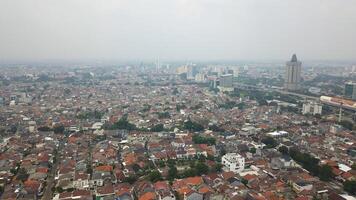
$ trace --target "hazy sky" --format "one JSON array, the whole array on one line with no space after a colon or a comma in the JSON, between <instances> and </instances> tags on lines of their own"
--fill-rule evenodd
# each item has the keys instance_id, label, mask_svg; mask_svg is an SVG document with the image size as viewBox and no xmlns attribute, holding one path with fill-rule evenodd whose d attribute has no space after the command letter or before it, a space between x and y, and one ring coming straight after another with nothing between
<instances>
[{"instance_id":1,"label":"hazy sky","mask_svg":"<svg viewBox=\"0 0 356 200\"><path fill-rule=\"evenodd\" d=\"M36 61L52 59L77 60L135 60L140 59L147 60L159 57L163 60L171 59L178 60L214 60L223 59L238 60L255 59L259 60L268 59L277 59L288 60L295 51L300 59L356 60L356 0L0 0L0 61L9 60L31 60Z\"/></svg>"}]
</instances>

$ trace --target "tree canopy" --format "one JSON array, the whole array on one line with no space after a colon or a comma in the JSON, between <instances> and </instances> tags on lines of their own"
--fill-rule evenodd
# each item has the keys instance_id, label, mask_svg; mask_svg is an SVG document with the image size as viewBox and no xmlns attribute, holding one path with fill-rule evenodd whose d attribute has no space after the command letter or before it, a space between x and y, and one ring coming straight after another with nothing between
<instances>
[{"instance_id":1,"label":"tree canopy","mask_svg":"<svg viewBox=\"0 0 356 200\"><path fill-rule=\"evenodd\" d=\"M204 128L201 124L194 122L189 119L188 121L184 122L184 129L186 129L192 131L200 131L204 130Z\"/></svg>"},{"instance_id":2,"label":"tree canopy","mask_svg":"<svg viewBox=\"0 0 356 200\"><path fill-rule=\"evenodd\" d=\"M197 134L196 134L194 135L193 135L192 139L195 144L202 144L215 145L216 141L216 139L212 137L204 137Z\"/></svg>"}]
</instances>

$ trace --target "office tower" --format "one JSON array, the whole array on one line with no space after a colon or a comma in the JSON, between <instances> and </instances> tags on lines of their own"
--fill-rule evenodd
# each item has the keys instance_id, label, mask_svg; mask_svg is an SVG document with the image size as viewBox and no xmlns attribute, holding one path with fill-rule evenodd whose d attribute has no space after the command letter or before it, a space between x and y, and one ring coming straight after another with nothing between
<instances>
[{"instance_id":1,"label":"office tower","mask_svg":"<svg viewBox=\"0 0 356 200\"><path fill-rule=\"evenodd\" d=\"M198 72L198 70L196 66L194 65L190 65L188 66L187 75L187 79L190 80L194 80L195 78L195 76Z\"/></svg>"},{"instance_id":2,"label":"office tower","mask_svg":"<svg viewBox=\"0 0 356 200\"><path fill-rule=\"evenodd\" d=\"M356 100L356 83L352 82L349 82L345 84L345 97L353 100Z\"/></svg>"},{"instance_id":3,"label":"office tower","mask_svg":"<svg viewBox=\"0 0 356 200\"><path fill-rule=\"evenodd\" d=\"M286 90L292 90L290 91L298 90L300 87L301 71L301 62L298 61L296 56L295 53L292 57L291 61L287 62L286 65L286 71L285 84L284 86Z\"/></svg>"},{"instance_id":4,"label":"office tower","mask_svg":"<svg viewBox=\"0 0 356 200\"><path fill-rule=\"evenodd\" d=\"M221 75L220 78L220 86L223 87L228 88L232 88L233 86L233 75L231 74L224 74L226 75Z\"/></svg>"}]
</instances>

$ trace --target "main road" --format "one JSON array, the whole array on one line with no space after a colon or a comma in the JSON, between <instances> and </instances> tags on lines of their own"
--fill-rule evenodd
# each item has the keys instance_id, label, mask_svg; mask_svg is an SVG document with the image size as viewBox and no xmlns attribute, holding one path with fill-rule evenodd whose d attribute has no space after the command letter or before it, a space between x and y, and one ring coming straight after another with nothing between
<instances>
[{"instance_id":1,"label":"main road","mask_svg":"<svg viewBox=\"0 0 356 200\"><path fill-rule=\"evenodd\" d=\"M46 181L46 185L45 190L43 193L42 200L49 200L53 199L53 193L52 189L55 185L55 177L59 163L61 152L63 145L63 141L59 141L59 145L56 152L55 153L54 157L56 158L55 161L52 166L49 174Z\"/></svg>"},{"instance_id":2,"label":"main road","mask_svg":"<svg viewBox=\"0 0 356 200\"><path fill-rule=\"evenodd\" d=\"M297 96L306 99L310 99L317 100L321 99L319 97L311 96L303 94L293 92L289 91L287 91L275 88L270 88L260 87L252 85L249 85L240 83L236 83L235 82L234 87L239 88L239 87L246 88L250 88L255 90L264 91L273 91L278 92L282 94L285 94Z\"/></svg>"}]
</instances>

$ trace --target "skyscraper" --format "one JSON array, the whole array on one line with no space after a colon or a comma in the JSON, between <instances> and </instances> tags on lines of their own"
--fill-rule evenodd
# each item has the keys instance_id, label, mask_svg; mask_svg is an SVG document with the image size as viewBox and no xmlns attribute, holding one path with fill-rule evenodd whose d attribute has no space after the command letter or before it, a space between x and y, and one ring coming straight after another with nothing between
<instances>
[{"instance_id":1,"label":"skyscraper","mask_svg":"<svg viewBox=\"0 0 356 200\"><path fill-rule=\"evenodd\" d=\"M231 74L223 74L225 75L221 75L220 78L220 85L221 87L232 88L233 86L233 75Z\"/></svg>"},{"instance_id":2,"label":"skyscraper","mask_svg":"<svg viewBox=\"0 0 356 200\"><path fill-rule=\"evenodd\" d=\"M349 82L345 84L345 97L353 100L356 100L356 83L350 82Z\"/></svg>"},{"instance_id":3,"label":"skyscraper","mask_svg":"<svg viewBox=\"0 0 356 200\"><path fill-rule=\"evenodd\" d=\"M284 86L286 90L293 90L291 91L298 90L300 87L301 71L301 62L298 61L296 56L297 55L293 54L291 61L287 62L286 65L286 75L285 82Z\"/></svg>"},{"instance_id":4,"label":"skyscraper","mask_svg":"<svg viewBox=\"0 0 356 200\"><path fill-rule=\"evenodd\" d=\"M231 74L223 74L225 75L221 75L220 78L219 89L222 91L232 91L234 90L233 85L233 75Z\"/></svg>"}]
</instances>

